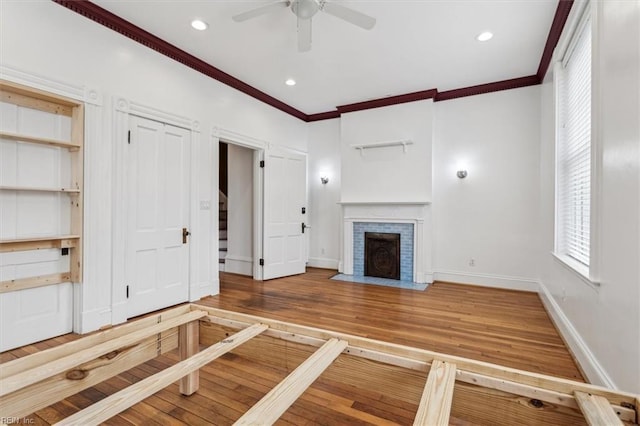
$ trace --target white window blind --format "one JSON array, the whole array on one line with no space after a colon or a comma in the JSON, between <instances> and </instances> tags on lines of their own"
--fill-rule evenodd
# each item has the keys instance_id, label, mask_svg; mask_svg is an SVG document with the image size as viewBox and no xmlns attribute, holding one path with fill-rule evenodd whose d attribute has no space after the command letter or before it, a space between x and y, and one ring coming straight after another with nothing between
<instances>
[{"instance_id":1,"label":"white window blind","mask_svg":"<svg viewBox=\"0 0 640 426\"><path fill-rule=\"evenodd\" d=\"M591 187L591 20L587 19L576 34L565 55L559 80L559 120L557 158L557 180L558 202L557 223L559 232L558 247L560 254L568 256L588 267L590 258L590 209Z\"/></svg>"}]
</instances>

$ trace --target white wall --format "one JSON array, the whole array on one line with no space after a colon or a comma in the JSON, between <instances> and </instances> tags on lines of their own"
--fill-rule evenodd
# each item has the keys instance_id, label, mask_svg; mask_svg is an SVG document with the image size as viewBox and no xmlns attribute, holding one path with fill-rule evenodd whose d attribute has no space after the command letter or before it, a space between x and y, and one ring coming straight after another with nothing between
<instances>
[{"instance_id":1,"label":"white wall","mask_svg":"<svg viewBox=\"0 0 640 426\"><path fill-rule=\"evenodd\" d=\"M542 224L543 228L542 297L588 377L593 382L633 392L640 392L640 113L640 3L623 1L596 2L596 25L594 47L600 52L595 57L593 79L600 91L594 91L594 100L599 107L594 119L599 132L594 135L594 143L600 145L601 155L600 198L595 200L595 207L600 213L594 218L600 225L600 242L595 241L598 257L591 261L600 265L600 287L591 286L552 257L554 230L554 100L552 83L545 84L542 92L541 185Z\"/></svg>"},{"instance_id":2,"label":"white wall","mask_svg":"<svg viewBox=\"0 0 640 426\"><path fill-rule=\"evenodd\" d=\"M340 134L340 118L309 123L309 168L308 172L309 180L309 223L312 227L309 231L310 238L309 261L309 266L338 269L341 212L339 204L341 183ZM329 182L323 185L320 180L320 175L325 175L329 178Z\"/></svg>"},{"instance_id":3,"label":"white wall","mask_svg":"<svg viewBox=\"0 0 640 426\"><path fill-rule=\"evenodd\" d=\"M539 148L540 128L539 87L529 87L441 102L422 101L346 114L339 119L311 124L309 132L311 210L312 225L311 258L313 266L326 264L322 249L339 257L340 244L340 210L335 203L339 201L353 201L430 200L433 214L433 268L437 279L477 284L492 285L536 291L539 273ZM406 155L400 147L368 150L361 156L350 144L404 138L415 141ZM333 178L328 185L320 185L319 178L321 169L334 170L337 166L342 172L342 188L333 186ZM470 176L462 180L455 177L459 163L465 163ZM382 178L389 179L395 190L381 183ZM468 265L473 257L475 266ZM433 191L429 187L433 178Z\"/></svg>"},{"instance_id":4,"label":"white wall","mask_svg":"<svg viewBox=\"0 0 640 426\"><path fill-rule=\"evenodd\" d=\"M433 153L433 187L434 265L437 280L504 286L537 291L538 264L539 134L539 87L534 86L435 103L435 115ZM462 180L455 173L462 167L468 171L468 176ZM475 266L470 266L471 258Z\"/></svg>"},{"instance_id":5,"label":"white wall","mask_svg":"<svg viewBox=\"0 0 640 426\"><path fill-rule=\"evenodd\" d=\"M346 202L398 201L402 202L431 201L431 169L433 100L420 101L343 114L341 118L341 174L342 178L341 201ZM390 141L396 141L403 139L411 140L413 145L408 146L406 154L399 146L369 149L361 152L350 145Z\"/></svg>"},{"instance_id":6,"label":"white wall","mask_svg":"<svg viewBox=\"0 0 640 426\"><path fill-rule=\"evenodd\" d=\"M231 272L251 276L253 272L253 155L253 149L228 144L228 217L227 229L228 243L228 249L225 264L225 272Z\"/></svg>"},{"instance_id":7,"label":"white wall","mask_svg":"<svg viewBox=\"0 0 640 426\"><path fill-rule=\"evenodd\" d=\"M85 172L85 282L77 287L82 320L75 327L76 331L87 332L112 322L112 303L124 295L124 283L113 279L112 265L114 236L121 232L122 224L113 222L112 213L120 201L112 198L113 182L122 166L113 160L115 126L112 99L119 97L165 112L184 117L199 124L201 132L193 157L195 198L191 208L196 210L191 228L198 230L191 239L192 273L190 277L192 288L203 288L216 293L218 282L215 254L217 247L217 208L200 210L199 201L209 201L211 206L217 206L217 173L211 173L217 166L217 138L211 136L214 126L264 141L306 151L306 123L294 118L186 67L50 1L3 2L0 17L0 66L72 85L96 89L102 96L104 106L92 108L97 118L88 125Z\"/></svg>"}]
</instances>

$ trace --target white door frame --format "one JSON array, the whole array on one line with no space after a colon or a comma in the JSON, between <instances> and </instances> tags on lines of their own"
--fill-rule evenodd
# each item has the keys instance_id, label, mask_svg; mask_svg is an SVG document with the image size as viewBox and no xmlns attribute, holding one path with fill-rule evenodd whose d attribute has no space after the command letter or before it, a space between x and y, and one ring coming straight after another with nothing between
<instances>
[{"instance_id":1,"label":"white door frame","mask_svg":"<svg viewBox=\"0 0 640 426\"><path fill-rule=\"evenodd\" d=\"M218 170L219 166L219 143L221 142L243 147L248 148L253 150L253 165L254 169L253 182L253 279L262 281L263 277L263 273L262 268L257 260L262 258L263 240L263 202L264 196L263 179L263 173L255 172L260 170L260 161L264 160L264 155L265 151L270 145L268 142L239 133L215 126L212 130L212 143L215 145L211 151L215 153L212 157L212 170ZM216 201L211 205L217 206L219 201L218 190L219 186L218 177L215 176L211 199ZM217 238L211 238L211 253L217 253L219 242ZM218 229L218 214L216 209L211 209L216 211L211 220L216 224L212 229ZM218 276L219 272L219 266L217 262L214 262L214 276Z\"/></svg>"},{"instance_id":2,"label":"white door frame","mask_svg":"<svg viewBox=\"0 0 640 426\"><path fill-rule=\"evenodd\" d=\"M217 126L213 126L211 141L214 146L211 147L212 156L211 161L211 170L219 170L219 143L222 142L251 149L254 151L253 158L254 171L261 171L253 174L253 247L253 280L263 281L263 269L257 260L263 258L263 249L264 233L263 226L264 204L264 175L260 168L260 162L265 160L265 151L273 147L270 142ZM219 187L218 176L214 174L211 196L213 207L219 204ZM277 146L281 149L304 155L307 162L307 176L308 174L308 153L285 146ZM212 208L212 229L219 229L217 209ZM217 238L211 238L210 253L218 253L219 242ZM219 277L219 267L218 262L212 262L213 268L214 277ZM306 187L306 204L308 207L308 181ZM306 253L305 255L308 259L308 240L305 247Z\"/></svg>"},{"instance_id":3,"label":"white door frame","mask_svg":"<svg viewBox=\"0 0 640 426\"><path fill-rule=\"evenodd\" d=\"M199 122L192 119L134 102L124 97L115 97L113 103L114 107L113 116L114 125L113 132L113 195L112 214L113 218L112 275L111 324L117 324L127 321L127 311L126 282L124 270L126 254L127 224L128 206L121 200L126 200L127 188L126 175L127 154L126 149L130 118L133 115L182 128L190 131L191 135L190 158L190 178L191 182L189 194L189 227L192 235L198 236L197 208L194 204L197 197L199 184L197 177L197 163L200 134ZM199 261L197 252L194 248L196 239L192 238L189 249L189 301L194 299L196 290L194 282Z\"/></svg>"}]
</instances>

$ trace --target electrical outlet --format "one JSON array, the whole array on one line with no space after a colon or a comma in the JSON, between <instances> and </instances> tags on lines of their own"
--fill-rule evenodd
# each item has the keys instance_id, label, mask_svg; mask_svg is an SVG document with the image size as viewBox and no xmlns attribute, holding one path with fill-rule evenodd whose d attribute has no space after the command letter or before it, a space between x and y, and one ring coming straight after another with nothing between
<instances>
[{"instance_id":1,"label":"electrical outlet","mask_svg":"<svg viewBox=\"0 0 640 426\"><path fill-rule=\"evenodd\" d=\"M474 267L475 267L475 260L474 258L470 258L469 262L469 266Z\"/></svg>"},{"instance_id":2,"label":"electrical outlet","mask_svg":"<svg viewBox=\"0 0 640 426\"><path fill-rule=\"evenodd\" d=\"M201 200L200 203L200 210L210 210L210 201L208 200Z\"/></svg>"},{"instance_id":3,"label":"electrical outlet","mask_svg":"<svg viewBox=\"0 0 640 426\"><path fill-rule=\"evenodd\" d=\"M321 254L324 255L325 253L325 248L321 248Z\"/></svg>"}]
</instances>

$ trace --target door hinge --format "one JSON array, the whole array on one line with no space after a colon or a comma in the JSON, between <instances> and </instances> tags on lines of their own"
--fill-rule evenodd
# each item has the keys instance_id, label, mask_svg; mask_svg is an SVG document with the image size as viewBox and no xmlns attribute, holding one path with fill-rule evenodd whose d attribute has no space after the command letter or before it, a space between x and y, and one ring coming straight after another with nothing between
<instances>
[{"instance_id":1,"label":"door hinge","mask_svg":"<svg viewBox=\"0 0 640 426\"><path fill-rule=\"evenodd\" d=\"M127 141L129 145L131 142L131 130L129 130L128 132Z\"/></svg>"},{"instance_id":2,"label":"door hinge","mask_svg":"<svg viewBox=\"0 0 640 426\"><path fill-rule=\"evenodd\" d=\"M128 300L129 296L129 285L127 285L126 288L126 297Z\"/></svg>"},{"instance_id":3,"label":"door hinge","mask_svg":"<svg viewBox=\"0 0 640 426\"><path fill-rule=\"evenodd\" d=\"M260 168L264 168L265 166L265 162L264 160L260 160L260 164L259 162Z\"/></svg>"},{"instance_id":4,"label":"door hinge","mask_svg":"<svg viewBox=\"0 0 640 426\"><path fill-rule=\"evenodd\" d=\"M260 266L264 266L264 259L262 258L259 259L259 264Z\"/></svg>"}]
</instances>

